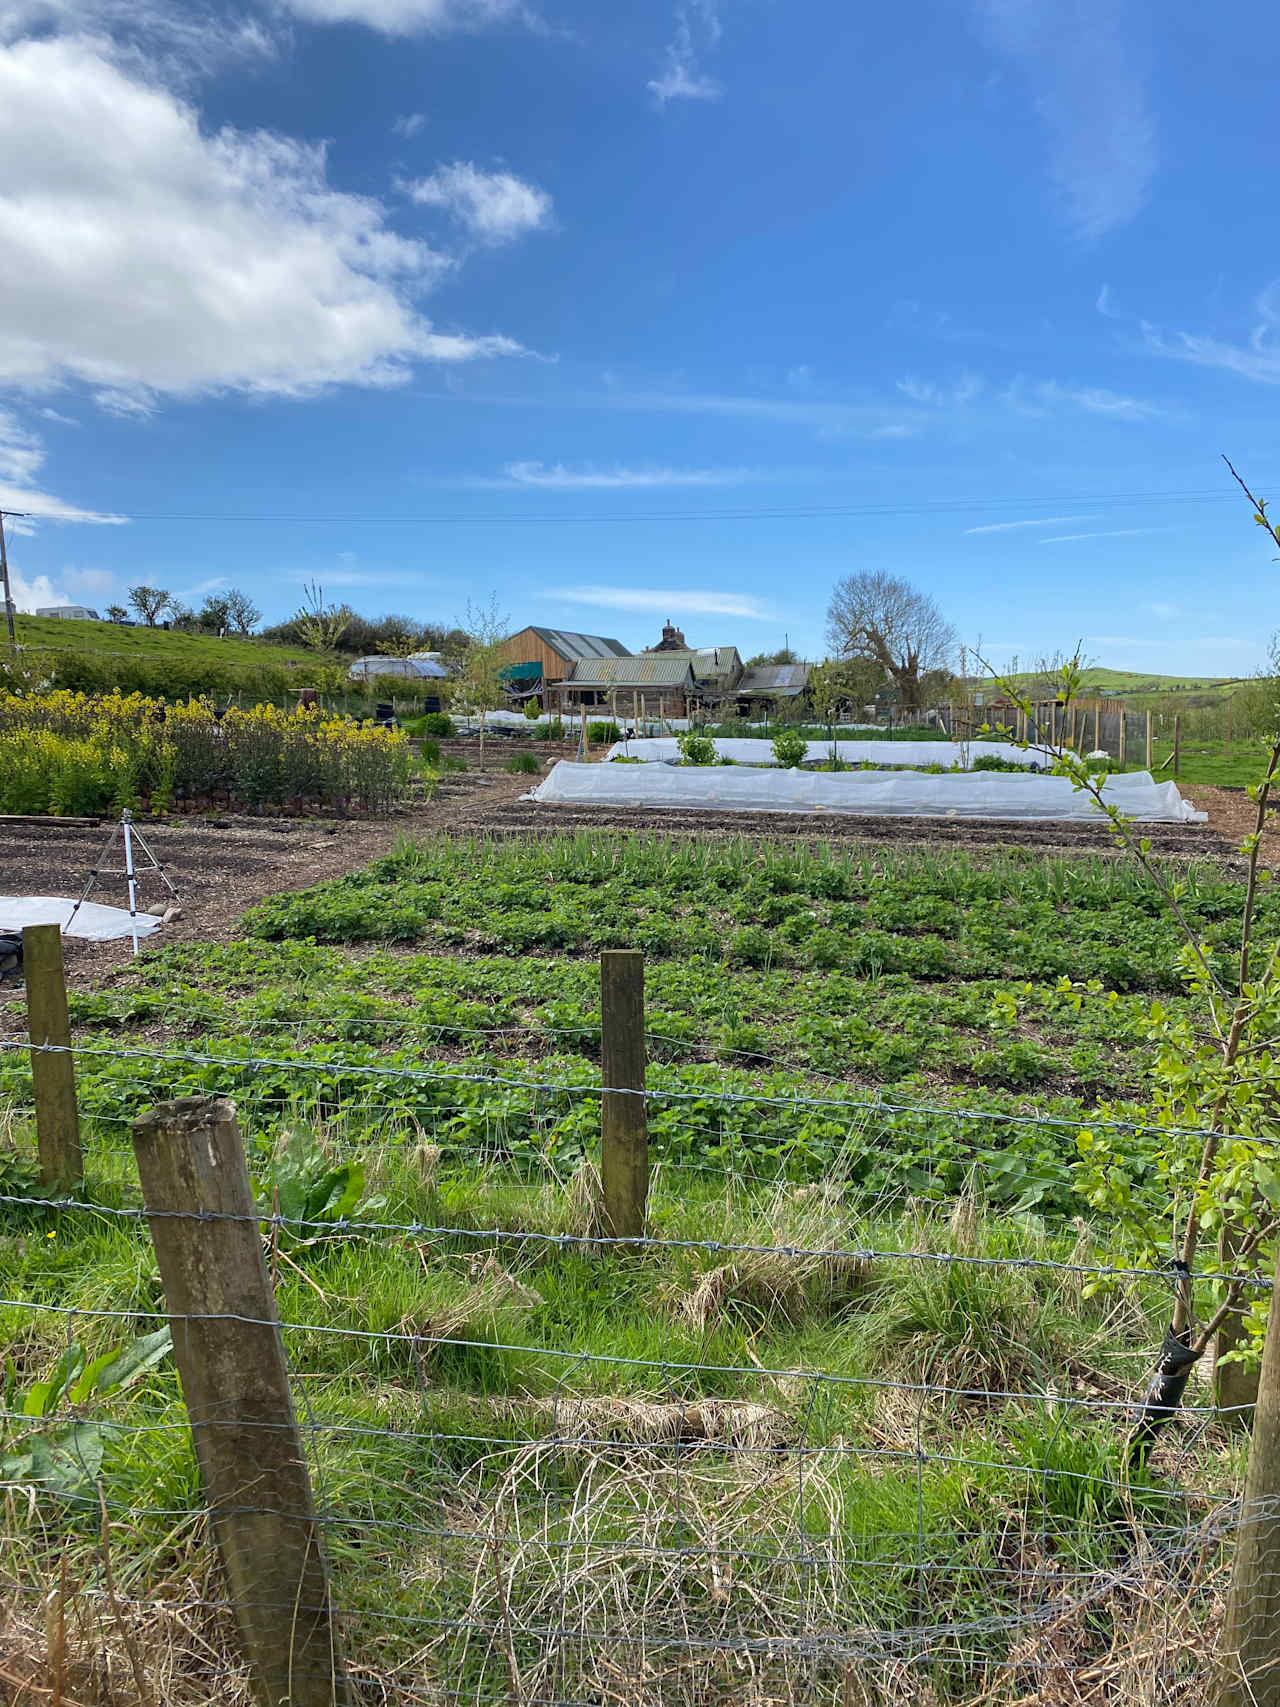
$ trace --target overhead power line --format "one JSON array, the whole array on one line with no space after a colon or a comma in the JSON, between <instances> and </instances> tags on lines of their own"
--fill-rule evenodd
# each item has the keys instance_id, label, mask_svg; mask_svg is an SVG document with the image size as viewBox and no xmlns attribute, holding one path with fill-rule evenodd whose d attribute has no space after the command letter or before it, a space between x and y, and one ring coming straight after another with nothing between
<instances>
[{"instance_id":1,"label":"overhead power line","mask_svg":"<svg viewBox=\"0 0 1280 1707\"><path fill-rule=\"evenodd\" d=\"M868 503L826 506L696 509L587 513L438 513L388 514L307 512L303 514L221 511L215 512L128 512L131 522L291 524L385 526L595 524L737 520L779 520L854 517L872 518L938 514L985 514L1012 509L1075 505L1097 514L1116 508L1154 504L1182 506L1211 503L1239 503L1237 495L1214 490L1103 494L1060 494L1047 498L1010 497L945 499L915 504ZM1046 526L1055 518L1044 517Z\"/></svg>"}]
</instances>

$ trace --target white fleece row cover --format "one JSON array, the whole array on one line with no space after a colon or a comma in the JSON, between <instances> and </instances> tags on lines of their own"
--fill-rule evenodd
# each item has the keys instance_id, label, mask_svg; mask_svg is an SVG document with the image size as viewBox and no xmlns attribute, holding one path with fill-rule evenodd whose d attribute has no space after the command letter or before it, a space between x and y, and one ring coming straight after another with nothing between
<instances>
[{"instance_id":1,"label":"white fleece row cover","mask_svg":"<svg viewBox=\"0 0 1280 1707\"><path fill-rule=\"evenodd\" d=\"M657 765L578 764L562 760L527 797L541 803L741 811L816 813L1011 820L1089 820L1104 816L1089 794L1076 790L1067 778L1020 773L925 774L905 772L822 772L753 770L739 767L680 767ZM1182 799L1174 782L1158 784L1145 772L1109 777L1105 788L1129 817L1144 822L1199 822L1206 817Z\"/></svg>"},{"instance_id":2,"label":"white fleece row cover","mask_svg":"<svg viewBox=\"0 0 1280 1707\"><path fill-rule=\"evenodd\" d=\"M132 935L131 916L127 910L97 903L83 902L77 910L74 900L66 898L36 896L20 897L0 896L0 933L17 933L27 925L57 923L65 936L96 942L123 939ZM154 915L139 913L136 918L137 935L143 937L160 928L162 920Z\"/></svg>"},{"instance_id":3,"label":"white fleece row cover","mask_svg":"<svg viewBox=\"0 0 1280 1707\"><path fill-rule=\"evenodd\" d=\"M1025 750L1013 744L993 741L948 742L859 740L836 744L839 757L847 762L905 766L940 764L948 768L958 762L967 770L978 756L990 755L1023 765L1035 762L1046 765L1050 755L1038 749ZM776 766L771 740L748 738L716 738L716 754L742 764ZM608 757L629 756L647 761L670 762L679 758L678 743L672 738L645 738L612 745ZM807 741L806 759L813 762L824 762L831 756L830 740Z\"/></svg>"}]
</instances>

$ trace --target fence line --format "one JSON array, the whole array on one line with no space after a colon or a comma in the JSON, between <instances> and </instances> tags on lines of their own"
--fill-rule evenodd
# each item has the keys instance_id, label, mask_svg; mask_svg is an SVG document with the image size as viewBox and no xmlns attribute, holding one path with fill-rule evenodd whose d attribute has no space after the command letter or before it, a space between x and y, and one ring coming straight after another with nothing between
<instances>
[{"instance_id":1,"label":"fence line","mask_svg":"<svg viewBox=\"0 0 1280 1707\"><path fill-rule=\"evenodd\" d=\"M255 1072L326 1090L325 1105L366 1124L351 1154L411 1153L368 1124L397 1106L360 1100L371 1080L533 1094L534 1107L494 1117L528 1127L557 1113L537 1100L591 1113L543 1211L564 1225L466 1225L432 1175L400 1193L409 1213L282 1204L266 1158L256 1200L231 1103L187 1097L131 1124L143 1206L17 1183L0 1190L0 1220L18 1217L19 1236L0 1242L1 1307L16 1352L0 1406L1 1590L45 1628L58 1555L72 1558L80 1642L118 1643L121 1620L183 1619L193 1689L301 1707L345 1707L350 1699L569 1707L900 1704L927 1677L938 1701L975 1707L1105 1687L1113 1699L1193 1700L1233 1547L1237 1552L1229 1650L1265 1707L1280 1564L1249 1539L1280 1525L1280 1481L1239 1491L1211 1403L1164 1403L1133 1384L1178 1274L1064 1251L1060 1235L1012 1225L1005 1247L978 1248L960 1222L889 1223L884 1191L855 1220L848 1201L860 1188L828 1160L816 1186L753 1172L765 1190L707 1227L661 1180L690 1167L737 1187L737 1162L658 1161L647 1221L611 1229L588 1169L608 1097L637 1112L636 1143L662 1113L675 1135L718 1104L826 1117L836 1127L867 1116L1204 1141L1199 1129L866 1099L650 1087L641 1060L588 1084L461 1070L0 1039L0 1052L151 1063L139 1100L169 1067L246 1076L249 1110L297 1108L278 1088L254 1102ZM528 1160L497 1144L459 1146L460 1162L513 1163L503 1175L447 1182L485 1218ZM1193 1278L1267 1299L1277 1280L1244 1267ZM1029 1313L1052 1306L1080 1321L1083 1347L1035 1324ZM222 1574L194 1593L206 1506ZM98 1146L94 1129L129 1117L82 1110L88 1158L127 1152ZM159 1261L163 1303L135 1241L108 1240L147 1227ZM1079 1300L1091 1283L1122 1288L1085 1326ZM162 1322L171 1338L140 1374L129 1357ZM876 1322L894 1310L895 1357L874 1361ZM270 1405L261 1400L262 1347L275 1347L279 1376ZM1005 1153L995 1146L940 1161L982 1172ZM1157 1412L1152 1459L1131 1450ZM165 1707L187 1707L179 1667Z\"/></svg>"}]
</instances>

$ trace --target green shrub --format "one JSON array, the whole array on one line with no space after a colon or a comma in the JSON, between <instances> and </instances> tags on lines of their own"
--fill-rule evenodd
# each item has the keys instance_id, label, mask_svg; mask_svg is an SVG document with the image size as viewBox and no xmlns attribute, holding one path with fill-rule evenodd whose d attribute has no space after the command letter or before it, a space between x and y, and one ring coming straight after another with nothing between
<instances>
[{"instance_id":1,"label":"green shrub","mask_svg":"<svg viewBox=\"0 0 1280 1707\"><path fill-rule=\"evenodd\" d=\"M1001 772L1025 772L1028 767L995 754L982 754L973 761L972 771Z\"/></svg>"},{"instance_id":2,"label":"green shrub","mask_svg":"<svg viewBox=\"0 0 1280 1707\"><path fill-rule=\"evenodd\" d=\"M796 768L802 765L807 755L807 742L803 734L790 730L783 730L773 738L772 748L775 759L781 768Z\"/></svg>"},{"instance_id":3,"label":"green shrub","mask_svg":"<svg viewBox=\"0 0 1280 1707\"><path fill-rule=\"evenodd\" d=\"M677 744L682 762L687 765L696 766L710 766L716 764L716 753L714 739L690 730L680 733L677 737Z\"/></svg>"},{"instance_id":4,"label":"green shrub","mask_svg":"<svg viewBox=\"0 0 1280 1707\"><path fill-rule=\"evenodd\" d=\"M536 775L540 774L540 763L534 754L526 752L522 752L515 755L508 761L505 768L508 773L515 774Z\"/></svg>"},{"instance_id":5,"label":"green shrub","mask_svg":"<svg viewBox=\"0 0 1280 1707\"><path fill-rule=\"evenodd\" d=\"M616 722L610 721L593 721L587 725L587 741L592 744L613 743L622 739L622 731Z\"/></svg>"},{"instance_id":6,"label":"green shrub","mask_svg":"<svg viewBox=\"0 0 1280 1707\"><path fill-rule=\"evenodd\" d=\"M420 765L425 769L430 768L434 769L439 767L441 755L439 741L430 737L424 737L420 743L419 754Z\"/></svg>"},{"instance_id":7,"label":"green shrub","mask_svg":"<svg viewBox=\"0 0 1280 1707\"><path fill-rule=\"evenodd\" d=\"M440 712L430 712L416 720L412 730L414 734L448 739L456 734L456 727L453 721L447 714Z\"/></svg>"}]
</instances>

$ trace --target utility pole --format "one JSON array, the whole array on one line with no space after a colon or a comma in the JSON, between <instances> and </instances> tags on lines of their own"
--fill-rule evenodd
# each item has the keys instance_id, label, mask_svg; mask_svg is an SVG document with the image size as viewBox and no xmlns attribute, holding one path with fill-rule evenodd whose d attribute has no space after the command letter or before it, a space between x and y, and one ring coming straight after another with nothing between
<instances>
[{"instance_id":1,"label":"utility pole","mask_svg":"<svg viewBox=\"0 0 1280 1707\"><path fill-rule=\"evenodd\" d=\"M10 648L16 651L16 638L13 602L11 592L4 528L4 517L22 518L26 513L0 509L0 578L3 584L3 593L8 637Z\"/></svg>"}]
</instances>

